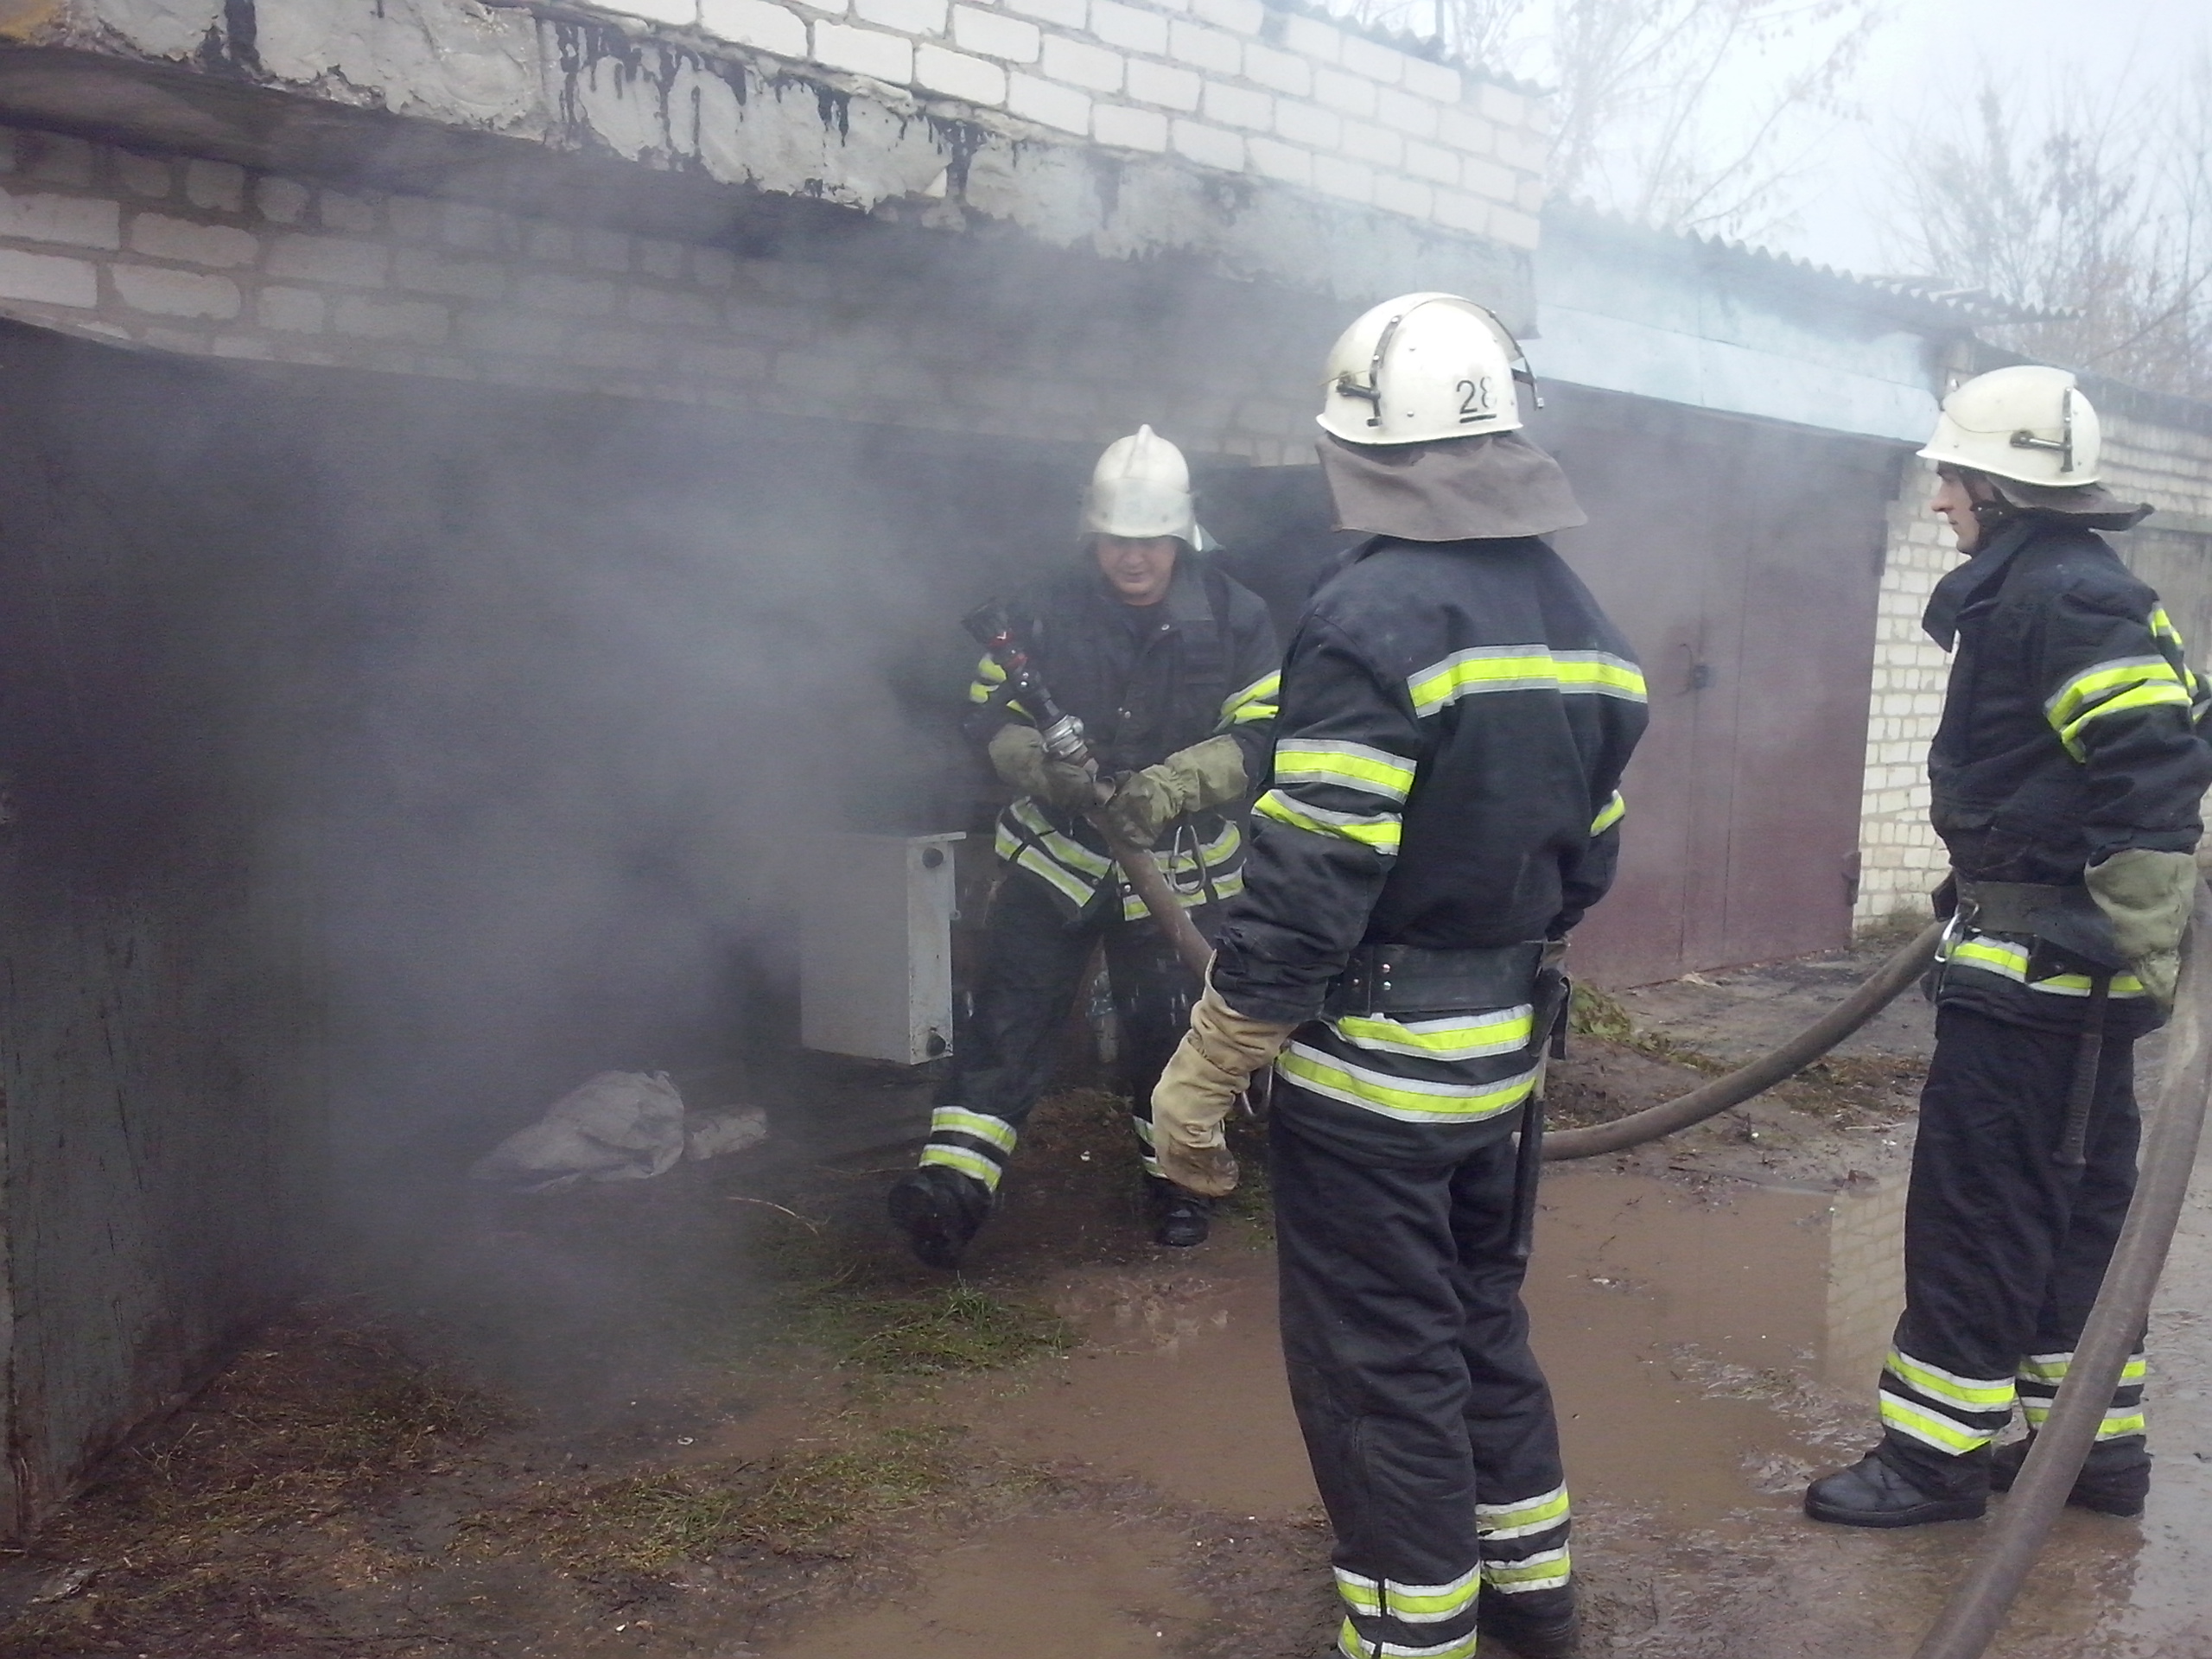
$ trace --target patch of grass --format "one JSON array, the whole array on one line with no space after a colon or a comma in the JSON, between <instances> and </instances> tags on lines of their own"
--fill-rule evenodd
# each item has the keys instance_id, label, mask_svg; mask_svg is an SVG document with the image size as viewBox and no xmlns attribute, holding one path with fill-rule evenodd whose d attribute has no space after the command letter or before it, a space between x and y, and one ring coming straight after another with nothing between
<instances>
[{"instance_id":1,"label":"patch of grass","mask_svg":"<svg viewBox=\"0 0 2212 1659\"><path fill-rule=\"evenodd\" d=\"M959 1471L950 1450L961 1431L944 1427L890 1428L837 1447L753 1461L728 1461L654 1471L597 1483L568 1483L465 1522L462 1531L482 1548L524 1541L571 1571L652 1573L745 1548L780 1554L823 1551L919 1506L955 1486Z\"/></svg>"},{"instance_id":2,"label":"patch of grass","mask_svg":"<svg viewBox=\"0 0 2212 1659\"><path fill-rule=\"evenodd\" d=\"M1728 1064L1638 1025L1620 1001L1593 987L1578 983L1573 987L1569 1031L1698 1071L1717 1074L1732 1069Z\"/></svg>"},{"instance_id":3,"label":"patch of grass","mask_svg":"<svg viewBox=\"0 0 2212 1659\"><path fill-rule=\"evenodd\" d=\"M1075 1341L1074 1331L1058 1318L964 1285L957 1285L929 1297L889 1302L855 1301L849 1311L866 1329L844 1352L846 1364L892 1375L926 1375L999 1369L1066 1352Z\"/></svg>"}]
</instances>

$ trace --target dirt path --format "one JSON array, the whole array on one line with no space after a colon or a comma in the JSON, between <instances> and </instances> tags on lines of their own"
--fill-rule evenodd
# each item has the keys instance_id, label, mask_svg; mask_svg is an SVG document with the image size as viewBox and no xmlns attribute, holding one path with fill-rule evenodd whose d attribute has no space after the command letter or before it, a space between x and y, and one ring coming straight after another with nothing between
<instances>
[{"instance_id":1,"label":"dirt path","mask_svg":"<svg viewBox=\"0 0 2212 1659\"><path fill-rule=\"evenodd\" d=\"M0 1655L571 1659L1320 1659L1334 1626L1327 1547L1274 1344L1272 1258L1259 1194L1199 1252L1156 1250L1138 1231L1122 1123L1110 1099L1077 1090L1051 1102L1022 1147L1008 1203L957 1287L905 1265L877 1217L900 1158L776 1172L694 1166L659 1182L526 1204L449 1191L410 1216L406 1266L263 1338L208 1394L130 1452L0 1577ZM1892 1535L1816 1527L1796 1510L1804 1479L1857 1453L1871 1435L1870 1384L1897 1300L1897 1234L1912 1067L1928 1041L1925 1013L1904 1005L1836 1069L1664 1147L1555 1172L1547 1184L1529 1302L1562 1414L1592 1626L1586 1652L1651 1659L1903 1659L1984 1529L1971 1523ZM2070 1512L1996 1654L2002 1659L2204 1659L2212 1643L2212 1167L2207 1166L2173 1261L2152 1342L2158 1490L2140 1525ZM1643 1031L1583 1046L1559 1077L1562 1111L1593 1116L1649 1103L1797 1020L1849 981L1851 964L1791 964L1621 999Z\"/></svg>"}]
</instances>

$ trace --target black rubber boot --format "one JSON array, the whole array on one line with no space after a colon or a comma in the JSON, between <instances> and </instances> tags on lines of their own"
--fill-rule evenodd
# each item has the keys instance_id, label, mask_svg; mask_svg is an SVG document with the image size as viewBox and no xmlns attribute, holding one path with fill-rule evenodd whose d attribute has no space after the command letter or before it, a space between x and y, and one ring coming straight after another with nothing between
<instances>
[{"instance_id":1,"label":"black rubber boot","mask_svg":"<svg viewBox=\"0 0 2212 1659\"><path fill-rule=\"evenodd\" d=\"M1477 1609L1477 1629L1484 1647L1492 1641L1504 1644L1520 1659L1568 1659L1580 1651L1580 1624L1575 1588L1570 1586L1507 1596L1486 1586L1480 1592Z\"/></svg>"},{"instance_id":2,"label":"black rubber boot","mask_svg":"<svg viewBox=\"0 0 2212 1659\"><path fill-rule=\"evenodd\" d=\"M1158 1244L1173 1248L1191 1248L1205 1243L1209 1236L1212 1200L1162 1179L1147 1178L1154 1219L1154 1239Z\"/></svg>"},{"instance_id":3,"label":"black rubber boot","mask_svg":"<svg viewBox=\"0 0 2212 1659\"><path fill-rule=\"evenodd\" d=\"M915 1256L926 1266L945 1271L957 1270L966 1249L990 1211L990 1196L978 1182L941 1166L924 1166L899 1181L888 1194L887 1207L891 1221L905 1233Z\"/></svg>"},{"instance_id":4,"label":"black rubber boot","mask_svg":"<svg viewBox=\"0 0 2212 1659\"><path fill-rule=\"evenodd\" d=\"M2068 1505L2124 1518L2139 1518L2145 1511L2150 1483L2152 1459L2139 1445L2104 1444L2093 1446L2069 1496ZM1999 1492L2009 1491L2016 1481L2035 1437L2031 1435L1995 1449L1991 1465L1991 1486Z\"/></svg>"},{"instance_id":5,"label":"black rubber boot","mask_svg":"<svg viewBox=\"0 0 2212 1659\"><path fill-rule=\"evenodd\" d=\"M1808 1488L1803 1506L1810 1518L1835 1524L1871 1528L1904 1528L1935 1522L1980 1518L1986 1512L1987 1459L1977 1458L1947 1489L1930 1491L1874 1452L1851 1466L1814 1481Z\"/></svg>"}]
</instances>

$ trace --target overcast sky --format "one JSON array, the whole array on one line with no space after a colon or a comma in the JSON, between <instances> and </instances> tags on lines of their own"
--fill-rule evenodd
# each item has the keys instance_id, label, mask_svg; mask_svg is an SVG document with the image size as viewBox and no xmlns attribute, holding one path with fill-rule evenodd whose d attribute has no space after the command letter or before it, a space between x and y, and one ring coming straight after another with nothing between
<instances>
[{"instance_id":1,"label":"overcast sky","mask_svg":"<svg viewBox=\"0 0 2212 1659\"><path fill-rule=\"evenodd\" d=\"M1891 17L1873 46L1858 91L1870 119L1837 132L1802 194L1802 229L1776 239L1796 253L1866 272L1889 267L1875 227L1881 185L1884 134L1890 144L1948 99L1972 99L1984 64L2002 80L2021 79L2038 91L2069 79L2104 92L2177 73L2198 50L2212 44L2212 0L1895 0Z\"/></svg>"}]
</instances>

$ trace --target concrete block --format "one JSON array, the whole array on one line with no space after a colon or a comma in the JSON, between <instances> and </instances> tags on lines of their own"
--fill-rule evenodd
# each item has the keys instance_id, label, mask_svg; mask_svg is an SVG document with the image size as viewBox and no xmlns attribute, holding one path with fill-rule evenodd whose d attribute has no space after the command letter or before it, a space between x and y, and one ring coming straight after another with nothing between
<instances>
[{"instance_id":1,"label":"concrete block","mask_svg":"<svg viewBox=\"0 0 2212 1659\"><path fill-rule=\"evenodd\" d=\"M273 285L262 288L257 297L257 317L261 327L286 332L310 334L323 332L327 313L324 296L314 290Z\"/></svg>"},{"instance_id":2,"label":"concrete block","mask_svg":"<svg viewBox=\"0 0 2212 1659\"><path fill-rule=\"evenodd\" d=\"M1010 62L1035 63L1041 51L1041 32L1034 24L1006 16L998 12L973 5L955 5L952 10L952 33L956 42L964 49Z\"/></svg>"},{"instance_id":3,"label":"concrete block","mask_svg":"<svg viewBox=\"0 0 2212 1659\"><path fill-rule=\"evenodd\" d=\"M1378 91L1376 118L1382 124L1414 137L1428 138L1437 135L1440 111L1435 104L1397 89L1386 87Z\"/></svg>"},{"instance_id":4,"label":"concrete block","mask_svg":"<svg viewBox=\"0 0 2212 1659\"><path fill-rule=\"evenodd\" d=\"M948 8L946 0L853 0L854 12L858 19L884 28L911 35L942 35L945 32Z\"/></svg>"},{"instance_id":5,"label":"concrete block","mask_svg":"<svg viewBox=\"0 0 2212 1659\"><path fill-rule=\"evenodd\" d=\"M1409 92L1443 105L1456 105L1461 100L1465 86L1459 69L1408 56L1403 59L1402 68L1402 84Z\"/></svg>"},{"instance_id":6,"label":"concrete block","mask_svg":"<svg viewBox=\"0 0 2212 1659\"><path fill-rule=\"evenodd\" d=\"M306 186L288 178L265 176L257 181L253 197L260 216L276 224L285 225L299 224L305 217L311 201L311 193Z\"/></svg>"},{"instance_id":7,"label":"concrete block","mask_svg":"<svg viewBox=\"0 0 2212 1659\"><path fill-rule=\"evenodd\" d=\"M154 315L228 320L238 316L244 301L237 283L227 277L154 266L114 265L109 271L118 297L131 308Z\"/></svg>"},{"instance_id":8,"label":"concrete block","mask_svg":"<svg viewBox=\"0 0 2212 1659\"><path fill-rule=\"evenodd\" d=\"M1294 14L1285 16L1282 42L1287 49L1315 63L1332 65L1340 62L1344 32L1330 24L1311 16Z\"/></svg>"},{"instance_id":9,"label":"concrete block","mask_svg":"<svg viewBox=\"0 0 2212 1659\"><path fill-rule=\"evenodd\" d=\"M1541 232L1540 221L1535 216L1503 204L1494 206L1489 217L1490 233L1493 238L1521 249L1533 251L1539 245Z\"/></svg>"},{"instance_id":10,"label":"concrete block","mask_svg":"<svg viewBox=\"0 0 2212 1659\"><path fill-rule=\"evenodd\" d=\"M613 309L617 301L617 285L603 279L578 277L551 272L534 272L523 276L517 298L522 305L569 315L586 316L605 315Z\"/></svg>"},{"instance_id":11,"label":"concrete block","mask_svg":"<svg viewBox=\"0 0 2212 1659\"><path fill-rule=\"evenodd\" d=\"M744 346L688 347L683 356L683 365L693 372L712 375L721 378L750 382L767 378L770 370L770 361L766 353Z\"/></svg>"},{"instance_id":12,"label":"concrete block","mask_svg":"<svg viewBox=\"0 0 2212 1659\"><path fill-rule=\"evenodd\" d=\"M1516 201L1519 176L1497 162L1478 157L1468 157L1462 161L1462 177L1465 188L1493 200L1510 204Z\"/></svg>"},{"instance_id":13,"label":"concrete block","mask_svg":"<svg viewBox=\"0 0 2212 1659\"><path fill-rule=\"evenodd\" d=\"M651 371L663 366L667 346L663 337L630 330L594 328L581 331L571 338L567 353L571 361L591 367L638 372Z\"/></svg>"},{"instance_id":14,"label":"concrete block","mask_svg":"<svg viewBox=\"0 0 2212 1659\"><path fill-rule=\"evenodd\" d=\"M1202 24L1177 20L1170 23L1169 50L1172 57L1214 74L1234 76L1241 73L1243 42L1235 35Z\"/></svg>"},{"instance_id":15,"label":"concrete block","mask_svg":"<svg viewBox=\"0 0 2212 1659\"><path fill-rule=\"evenodd\" d=\"M1007 107L1013 115L1048 126L1082 136L1090 131L1093 100L1087 95L1052 82L1013 71L1010 74Z\"/></svg>"},{"instance_id":16,"label":"concrete block","mask_svg":"<svg viewBox=\"0 0 2212 1659\"><path fill-rule=\"evenodd\" d=\"M1007 9L1027 16L1037 18L1069 29L1080 29L1086 25L1088 9L1087 0L1003 0Z\"/></svg>"},{"instance_id":17,"label":"concrete block","mask_svg":"<svg viewBox=\"0 0 2212 1659\"><path fill-rule=\"evenodd\" d=\"M118 150L115 155L118 181L130 194L150 199L164 199L170 195L175 185L174 169L166 157L137 155L127 150Z\"/></svg>"},{"instance_id":18,"label":"concrete block","mask_svg":"<svg viewBox=\"0 0 2212 1659\"><path fill-rule=\"evenodd\" d=\"M318 203L319 217L324 227L349 234L374 235L382 228L378 203L371 198L325 188L321 193Z\"/></svg>"},{"instance_id":19,"label":"concrete block","mask_svg":"<svg viewBox=\"0 0 2212 1659\"><path fill-rule=\"evenodd\" d=\"M392 235L401 240L421 242L435 240L440 226L442 204L423 197L394 196L385 202L385 214Z\"/></svg>"},{"instance_id":20,"label":"concrete block","mask_svg":"<svg viewBox=\"0 0 2212 1659\"><path fill-rule=\"evenodd\" d=\"M568 340L567 327L550 318L530 315L505 308L464 314L457 320L457 343L468 350L539 357L554 357L564 354Z\"/></svg>"},{"instance_id":21,"label":"concrete block","mask_svg":"<svg viewBox=\"0 0 2212 1659\"><path fill-rule=\"evenodd\" d=\"M1234 172L1243 172L1246 161L1244 141L1239 135L1195 121L1178 118L1171 125L1171 145L1174 151L1201 165Z\"/></svg>"},{"instance_id":22,"label":"concrete block","mask_svg":"<svg viewBox=\"0 0 2212 1659\"><path fill-rule=\"evenodd\" d=\"M1372 82L1360 77L1327 69L1315 70L1313 95L1318 103L1356 118L1372 118L1376 107L1377 89Z\"/></svg>"},{"instance_id":23,"label":"concrete block","mask_svg":"<svg viewBox=\"0 0 2212 1659\"><path fill-rule=\"evenodd\" d=\"M1312 186L1313 159L1311 151L1270 138L1254 137L1245 141L1250 169L1262 175L1302 186Z\"/></svg>"},{"instance_id":24,"label":"concrete block","mask_svg":"<svg viewBox=\"0 0 2212 1659\"><path fill-rule=\"evenodd\" d=\"M1154 153L1163 153L1168 145L1168 118L1154 111L1134 109L1121 105L1099 104L1093 108L1093 137L1102 144ZM1141 66L1132 64L1132 71Z\"/></svg>"},{"instance_id":25,"label":"concrete block","mask_svg":"<svg viewBox=\"0 0 2212 1659\"><path fill-rule=\"evenodd\" d=\"M154 257L219 269L236 268L253 264L260 254L259 238L247 232L227 226L208 225L149 212L136 214L130 225L130 245L135 251Z\"/></svg>"},{"instance_id":26,"label":"concrete block","mask_svg":"<svg viewBox=\"0 0 2212 1659\"><path fill-rule=\"evenodd\" d=\"M359 287L380 287L385 283L389 264L389 251L379 243L289 232L271 238L264 268L276 277Z\"/></svg>"},{"instance_id":27,"label":"concrete block","mask_svg":"<svg viewBox=\"0 0 2212 1659\"><path fill-rule=\"evenodd\" d=\"M698 22L699 0L594 0L595 4L606 10L673 27L691 28Z\"/></svg>"},{"instance_id":28,"label":"concrete block","mask_svg":"<svg viewBox=\"0 0 2212 1659\"><path fill-rule=\"evenodd\" d=\"M209 349L212 355L220 358L270 360L276 357L276 352L270 343L255 335L224 335L215 338Z\"/></svg>"},{"instance_id":29,"label":"concrete block","mask_svg":"<svg viewBox=\"0 0 2212 1659\"><path fill-rule=\"evenodd\" d=\"M671 281L683 280L687 247L682 242L639 236L635 242L638 270L646 275Z\"/></svg>"},{"instance_id":30,"label":"concrete block","mask_svg":"<svg viewBox=\"0 0 2212 1659\"><path fill-rule=\"evenodd\" d=\"M1007 71L998 64L925 42L917 48L914 77L915 85L979 106L996 107L1005 103Z\"/></svg>"},{"instance_id":31,"label":"concrete block","mask_svg":"<svg viewBox=\"0 0 2212 1659\"><path fill-rule=\"evenodd\" d=\"M788 9L767 0L700 0L700 26L714 37L802 60L808 56L807 23Z\"/></svg>"},{"instance_id":32,"label":"concrete block","mask_svg":"<svg viewBox=\"0 0 2212 1659\"><path fill-rule=\"evenodd\" d=\"M1478 198L1453 191L1438 191L1433 214L1435 221L1447 228L1477 235L1490 235L1491 205Z\"/></svg>"},{"instance_id":33,"label":"concrete block","mask_svg":"<svg viewBox=\"0 0 2212 1659\"><path fill-rule=\"evenodd\" d=\"M1345 121L1340 149L1344 156L1395 171L1402 165L1405 141L1397 134L1363 122Z\"/></svg>"},{"instance_id":34,"label":"concrete block","mask_svg":"<svg viewBox=\"0 0 2212 1659\"><path fill-rule=\"evenodd\" d=\"M912 79L912 42L870 29L816 22L812 26L813 58L824 66L904 86Z\"/></svg>"},{"instance_id":35,"label":"concrete block","mask_svg":"<svg viewBox=\"0 0 2212 1659\"><path fill-rule=\"evenodd\" d=\"M95 153L92 144L83 139L50 133L25 131L17 134L16 148L17 168L23 176L35 181L82 188L91 188L94 179Z\"/></svg>"},{"instance_id":36,"label":"concrete block","mask_svg":"<svg viewBox=\"0 0 2212 1659\"><path fill-rule=\"evenodd\" d=\"M1197 72L1174 66L1136 60L1127 65L1127 96L1135 100L1188 112L1197 111L1205 83Z\"/></svg>"},{"instance_id":37,"label":"concrete block","mask_svg":"<svg viewBox=\"0 0 2212 1659\"><path fill-rule=\"evenodd\" d=\"M1548 140L1541 134L1527 129L1501 128L1497 135L1496 153L1498 159L1518 170L1540 174L1547 170L1549 164L1550 147Z\"/></svg>"},{"instance_id":38,"label":"concrete block","mask_svg":"<svg viewBox=\"0 0 2212 1659\"><path fill-rule=\"evenodd\" d=\"M1316 156L1313 165L1313 186L1322 193L1360 204L1371 204L1374 196L1375 175L1372 169L1363 164L1345 160L1337 156Z\"/></svg>"},{"instance_id":39,"label":"concrete block","mask_svg":"<svg viewBox=\"0 0 2212 1659\"><path fill-rule=\"evenodd\" d=\"M500 262L454 258L431 249L408 247L396 251L394 280L398 288L460 298L502 301L508 296L509 268Z\"/></svg>"},{"instance_id":40,"label":"concrete block","mask_svg":"<svg viewBox=\"0 0 2212 1659\"><path fill-rule=\"evenodd\" d=\"M1163 55L1167 50L1168 20L1159 13L1122 3L1117 0L1091 0L1089 24L1090 32L1105 42L1127 51Z\"/></svg>"},{"instance_id":41,"label":"concrete block","mask_svg":"<svg viewBox=\"0 0 2212 1659\"><path fill-rule=\"evenodd\" d=\"M694 248L690 257L693 279L703 286L714 289L727 289L732 286L735 278L737 262L734 255L723 250L709 248Z\"/></svg>"},{"instance_id":42,"label":"concrete block","mask_svg":"<svg viewBox=\"0 0 2212 1659\"><path fill-rule=\"evenodd\" d=\"M1493 83L1484 82L1476 90L1476 106L1482 114L1503 128L1522 128L1529 124L1529 101L1519 93Z\"/></svg>"},{"instance_id":43,"label":"concrete block","mask_svg":"<svg viewBox=\"0 0 2212 1659\"><path fill-rule=\"evenodd\" d=\"M575 228L567 225L537 221L528 226L525 246L526 256L531 260L550 264L569 264L579 262L579 251Z\"/></svg>"},{"instance_id":44,"label":"concrete block","mask_svg":"<svg viewBox=\"0 0 2212 1659\"><path fill-rule=\"evenodd\" d=\"M98 199L0 190L0 237L112 251L121 246L121 213L118 204Z\"/></svg>"},{"instance_id":45,"label":"concrete block","mask_svg":"<svg viewBox=\"0 0 2212 1659\"><path fill-rule=\"evenodd\" d=\"M1435 192L1431 186L1393 175L1377 174L1375 183L1374 202L1377 207L1426 222L1433 217Z\"/></svg>"},{"instance_id":46,"label":"concrete block","mask_svg":"<svg viewBox=\"0 0 2212 1659\"><path fill-rule=\"evenodd\" d=\"M1495 124L1476 112L1460 108L1445 108L1440 111L1438 141L1466 155L1496 156L1498 132Z\"/></svg>"},{"instance_id":47,"label":"concrete block","mask_svg":"<svg viewBox=\"0 0 2212 1659\"><path fill-rule=\"evenodd\" d=\"M1276 92L1300 98L1310 95L1313 83L1313 67L1306 59L1249 40L1243 45L1243 73L1247 79Z\"/></svg>"},{"instance_id":48,"label":"concrete block","mask_svg":"<svg viewBox=\"0 0 2212 1659\"><path fill-rule=\"evenodd\" d=\"M1279 99L1276 107L1276 132L1283 138L1327 153L1338 151L1342 143L1343 118L1335 113L1310 105Z\"/></svg>"},{"instance_id":49,"label":"concrete block","mask_svg":"<svg viewBox=\"0 0 2212 1659\"><path fill-rule=\"evenodd\" d=\"M421 300L391 300L346 295L334 301L331 323L337 333L365 339L427 344L443 344L451 332L449 308L441 303Z\"/></svg>"},{"instance_id":50,"label":"concrete block","mask_svg":"<svg viewBox=\"0 0 2212 1659\"><path fill-rule=\"evenodd\" d=\"M98 269L89 261L0 248L0 297L41 303L89 308L99 305Z\"/></svg>"},{"instance_id":51,"label":"concrete block","mask_svg":"<svg viewBox=\"0 0 2212 1659\"><path fill-rule=\"evenodd\" d=\"M1121 54L1107 48L1057 36L1047 36L1043 42L1041 65L1044 74L1051 79L1096 92L1118 92L1123 85L1125 60Z\"/></svg>"},{"instance_id":52,"label":"concrete block","mask_svg":"<svg viewBox=\"0 0 2212 1659\"><path fill-rule=\"evenodd\" d=\"M1340 60L1345 69L1384 85L1395 85L1402 80L1404 65L1408 60L1404 54L1349 33L1344 38Z\"/></svg>"},{"instance_id":53,"label":"concrete block","mask_svg":"<svg viewBox=\"0 0 2212 1659\"><path fill-rule=\"evenodd\" d=\"M212 211L241 213L245 213L248 175L244 168L232 163L202 159L188 160L185 170L185 189L187 199L195 206Z\"/></svg>"},{"instance_id":54,"label":"concrete block","mask_svg":"<svg viewBox=\"0 0 2212 1659\"><path fill-rule=\"evenodd\" d=\"M626 233L602 226L579 226L575 233L577 261L589 269L617 274L628 272L632 263L632 239Z\"/></svg>"},{"instance_id":55,"label":"concrete block","mask_svg":"<svg viewBox=\"0 0 2212 1659\"><path fill-rule=\"evenodd\" d=\"M1243 36L1257 36L1267 17L1267 8L1258 0L1192 0L1189 10L1199 19Z\"/></svg>"},{"instance_id":56,"label":"concrete block","mask_svg":"<svg viewBox=\"0 0 2212 1659\"><path fill-rule=\"evenodd\" d=\"M1540 215L1548 194L1544 181L1540 176L1533 175L1518 175L1513 199L1514 205L1523 212Z\"/></svg>"},{"instance_id":57,"label":"concrete block","mask_svg":"<svg viewBox=\"0 0 2212 1659\"><path fill-rule=\"evenodd\" d=\"M1273 130L1274 99L1267 93L1211 81L1205 87L1204 112L1211 120L1223 125L1263 132Z\"/></svg>"},{"instance_id":58,"label":"concrete block","mask_svg":"<svg viewBox=\"0 0 2212 1659\"><path fill-rule=\"evenodd\" d=\"M1451 150L1410 138L1404 141L1404 171L1416 178L1448 186L1460 183L1460 158Z\"/></svg>"}]
</instances>

